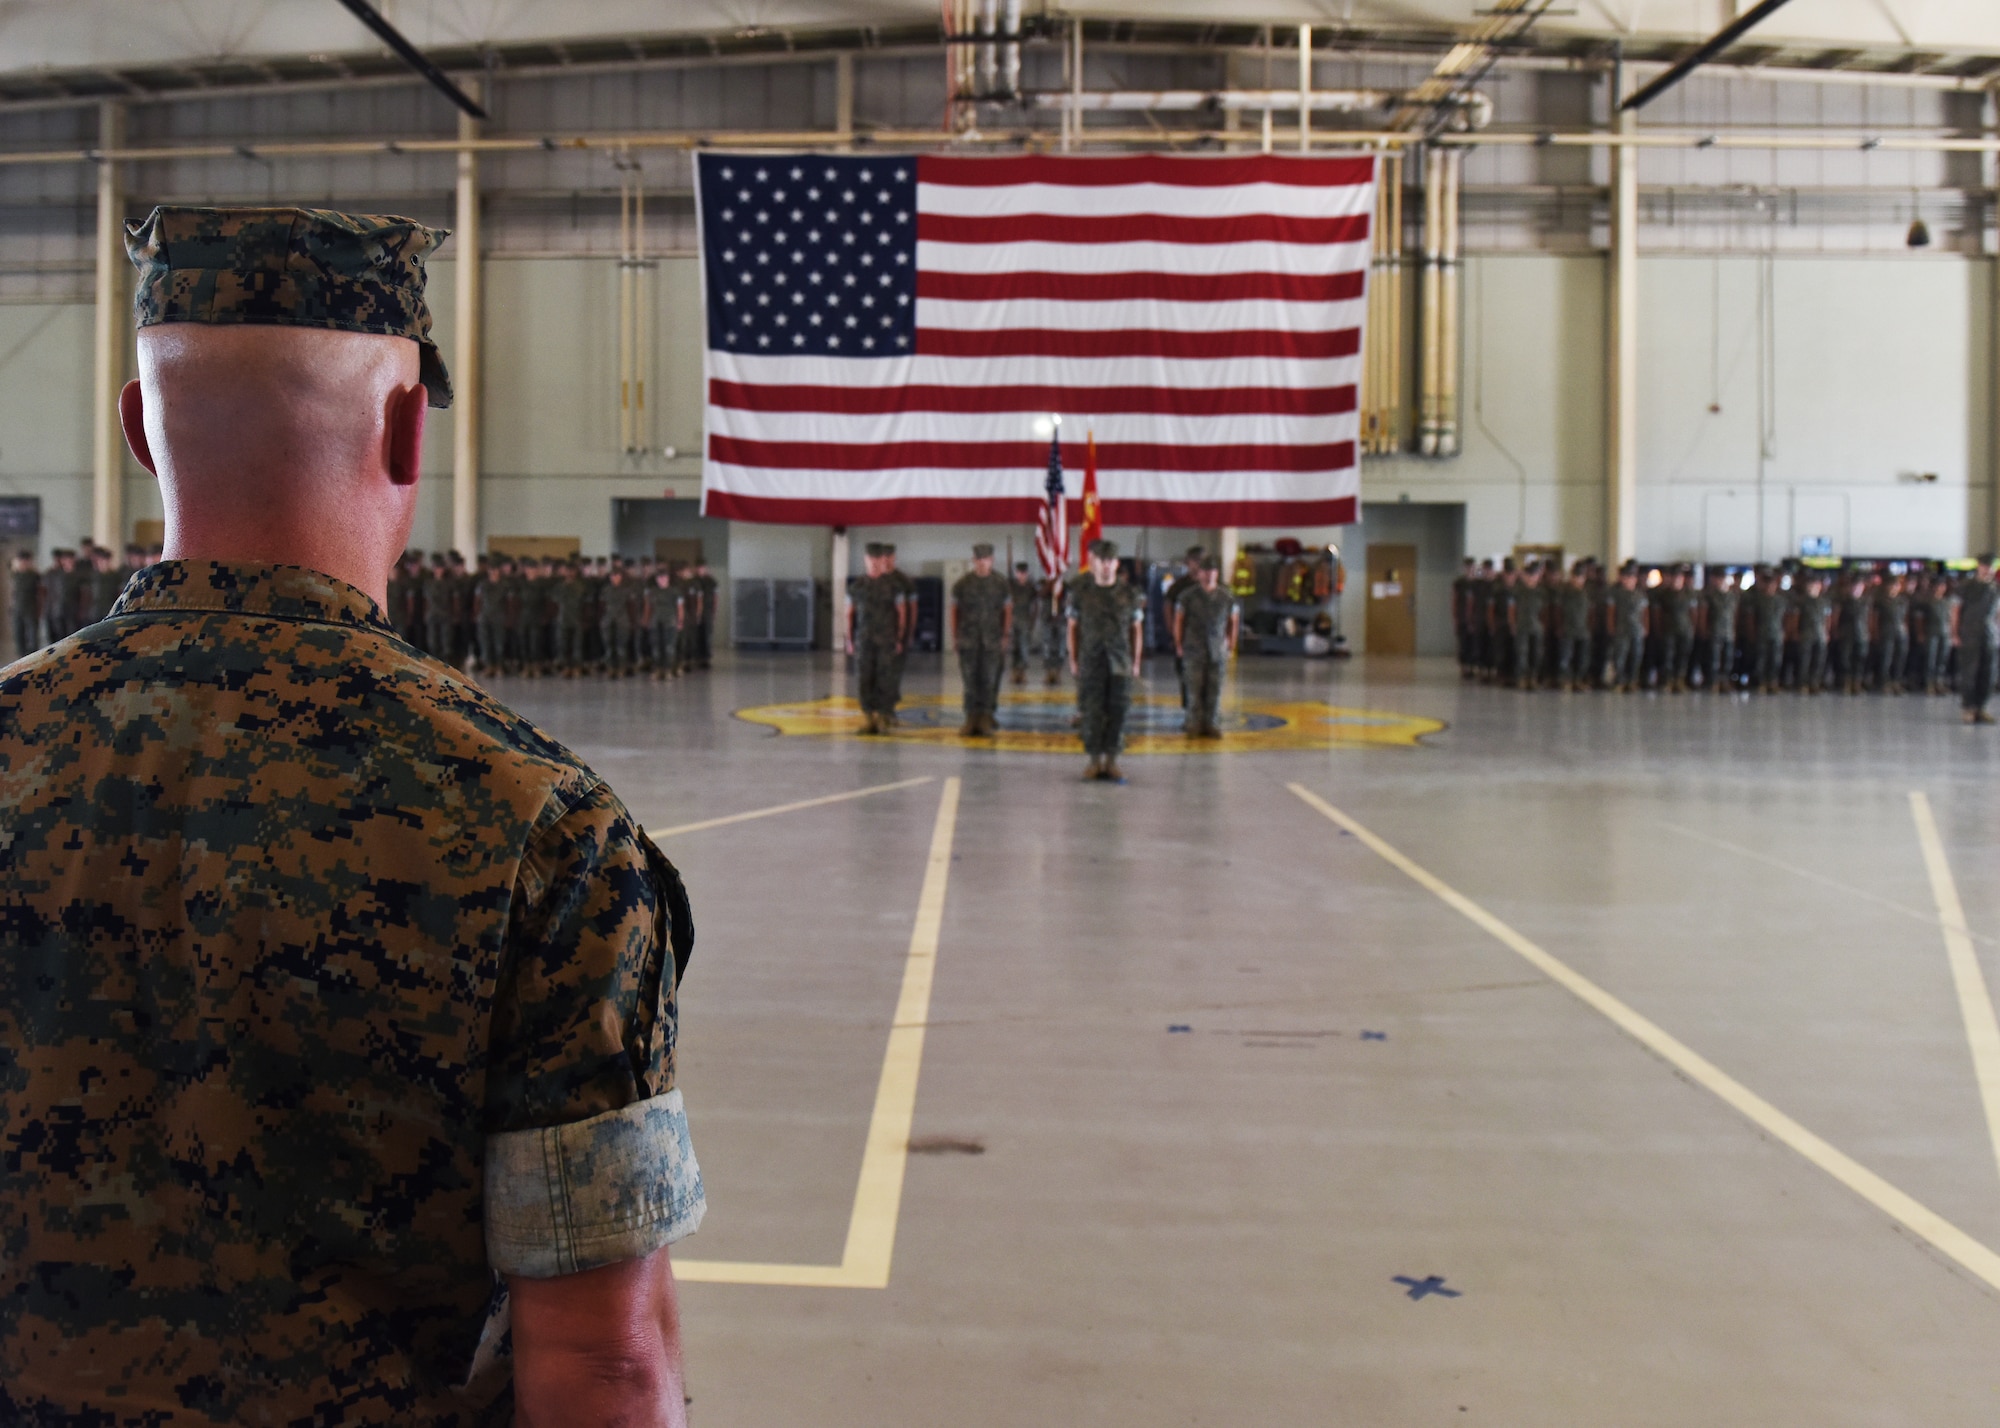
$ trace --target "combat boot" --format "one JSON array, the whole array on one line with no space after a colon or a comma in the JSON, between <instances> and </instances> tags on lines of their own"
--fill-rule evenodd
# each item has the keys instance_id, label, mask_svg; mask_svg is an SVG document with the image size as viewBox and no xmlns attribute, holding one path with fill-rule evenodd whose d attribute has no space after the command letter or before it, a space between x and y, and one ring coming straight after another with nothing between
<instances>
[{"instance_id":1,"label":"combat boot","mask_svg":"<svg viewBox=\"0 0 2000 1428\"><path fill-rule=\"evenodd\" d=\"M1027 677L1025 668L1019 668L1012 671L1011 678L1012 684L1017 687L1025 686Z\"/></svg>"},{"instance_id":2,"label":"combat boot","mask_svg":"<svg viewBox=\"0 0 2000 1428\"><path fill-rule=\"evenodd\" d=\"M1108 758L1104 763L1099 777L1103 780L1118 783L1124 783L1124 776L1115 758ZM1992 722L1989 717L1986 722Z\"/></svg>"},{"instance_id":3,"label":"combat boot","mask_svg":"<svg viewBox=\"0 0 2000 1428\"><path fill-rule=\"evenodd\" d=\"M980 731L978 724L977 716L969 716L958 730L958 736L962 738L976 737Z\"/></svg>"},{"instance_id":4,"label":"combat boot","mask_svg":"<svg viewBox=\"0 0 2000 1428\"><path fill-rule=\"evenodd\" d=\"M1083 781L1094 781L1102 778L1104 764L1101 756L1091 756L1088 763L1087 769L1083 777Z\"/></svg>"},{"instance_id":5,"label":"combat boot","mask_svg":"<svg viewBox=\"0 0 2000 1428\"><path fill-rule=\"evenodd\" d=\"M1046 673L1045 681L1045 685L1051 687L1057 686L1060 682L1060 675L1057 671L1051 670Z\"/></svg>"}]
</instances>

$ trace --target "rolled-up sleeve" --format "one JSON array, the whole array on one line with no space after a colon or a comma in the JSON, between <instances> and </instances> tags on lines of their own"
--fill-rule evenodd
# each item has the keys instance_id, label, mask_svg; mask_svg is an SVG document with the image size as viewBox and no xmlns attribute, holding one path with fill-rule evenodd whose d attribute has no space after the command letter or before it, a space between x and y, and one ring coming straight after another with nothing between
<instances>
[{"instance_id":1,"label":"rolled-up sleeve","mask_svg":"<svg viewBox=\"0 0 2000 1428\"><path fill-rule=\"evenodd\" d=\"M489 1052L485 1123L485 1233L490 1267L503 1274L548 1278L647 1255L695 1230L706 1205L681 1095L674 1084L678 981L692 945L691 917L678 874L602 785L553 820L525 852L509 921L509 949L495 993Z\"/></svg>"},{"instance_id":2,"label":"rolled-up sleeve","mask_svg":"<svg viewBox=\"0 0 2000 1428\"><path fill-rule=\"evenodd\" d=\"M646 1256L696 1230L705 1210L705 1198L679 1090L575 1123L488 1136L485 1157L487 1251L492 1268L502 1273L543 1279Z\"/></svg>"}]
</instances>

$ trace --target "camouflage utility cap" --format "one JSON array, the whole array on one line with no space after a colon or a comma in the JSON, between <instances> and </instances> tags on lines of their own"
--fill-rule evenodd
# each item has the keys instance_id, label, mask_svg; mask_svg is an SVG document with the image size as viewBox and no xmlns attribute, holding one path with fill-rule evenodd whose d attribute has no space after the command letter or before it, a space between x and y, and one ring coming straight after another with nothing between
<instances>
[{"instance_id":1,"label":"camouflage utility cap","mask_svg":"<svg viewBox=\"0 0 2000 1428\"><path fill-rule=\"evenodd\" d=\"M1088 547L1088 553L1090 557L1100 559L1115 559L1118 554L1118 546L1114 541L1107 539L1099 539L1091 542Z\"/></svg>"},{"instance_id":2,"label":"camouflage utility cap","mask_svg":"<svg viewBox=\"0 0 2000 1428\"><path fill-rule=\"evenodd\" d=\"M450 407L453 391L441 354L430 336L432 321L425 299L425 260L449 235L404 218L297 208L214 208L160 206L142 223L127 226L127 252L138 271L134 302L137 327L176 322L297 326L409 338L420 346L420 374L432 407Z\"/></svg>"}]
</instances>

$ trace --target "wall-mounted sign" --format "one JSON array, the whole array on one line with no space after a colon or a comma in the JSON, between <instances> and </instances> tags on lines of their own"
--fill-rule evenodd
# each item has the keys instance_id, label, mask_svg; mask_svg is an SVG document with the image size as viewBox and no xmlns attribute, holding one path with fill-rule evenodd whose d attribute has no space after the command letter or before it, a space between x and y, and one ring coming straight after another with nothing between
<instances>
[{"instance_id":1,"label":"wall-mounted sign","mask_svg":"<svg viewBox=\"0 0 2000 1428\"><path fill-rule=\"evenodd\" d=\"M38 537L41 532L41 498L37 496L0 495L0 537Z\"/></svg>"},{"instance_id":2,"label":"wall-mounted sign","mask_svg":"<svg viewBox=\"0 0 2000 1428\"><path fill-rule=\"evenodd\" d=\"M1830 557L1834 554L1832 536L1818 535L1802 537L1800 543L1800 556L1805 557Z\"/></svg>"}]
</instances>

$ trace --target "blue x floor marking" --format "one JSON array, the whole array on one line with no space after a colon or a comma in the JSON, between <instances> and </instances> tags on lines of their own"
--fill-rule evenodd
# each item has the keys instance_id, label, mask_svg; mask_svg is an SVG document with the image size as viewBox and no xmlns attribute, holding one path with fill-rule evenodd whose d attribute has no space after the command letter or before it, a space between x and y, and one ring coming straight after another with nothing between
<instances>
[{"instance_id":1,"label":"blue x floor marking","mask_svg":"<svg viewBox=\"0 0 2000 1428\"><path fill-rule=\"evenodd\" d=\"M1406 1276L1393 1276L1393 1281L1406 1287L1407 1297L1413 1300L1419 1300L1431 1295L1454 1298L1461 1297L1460 1291L1446 1287L1444 1276L1430 1275L1421 1280Z\"/></svg>"}]
</instances>

